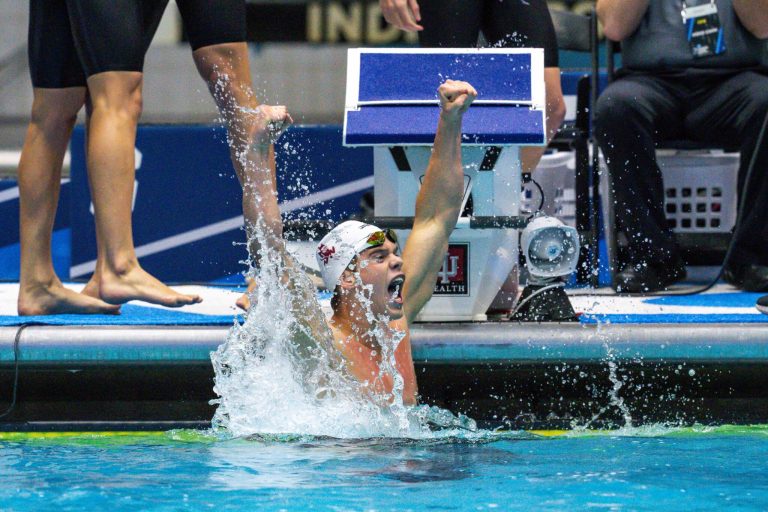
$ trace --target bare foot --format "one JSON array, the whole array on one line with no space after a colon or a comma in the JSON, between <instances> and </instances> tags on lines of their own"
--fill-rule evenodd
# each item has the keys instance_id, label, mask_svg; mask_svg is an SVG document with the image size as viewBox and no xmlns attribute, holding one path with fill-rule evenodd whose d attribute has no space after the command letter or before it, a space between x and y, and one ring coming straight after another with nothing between
<instances>
[{"instance_id":1,"label":"bare foot","mask_svg":"<svg viewBox=\"0 0 768 512\"><path fill-rule=\"evenodd\" d=\"M47 285L40 284L34 285L25 285L20 288L17 304L17 308L19 316L63 314L118 314L120 306L109 304L97 298L90 297L65 288L59 281Z\"/></svg>"},{"instance_id":2,"label":"bare foot","mask_svg":"<svg viewBox=\"0 0 768 512\"><path fill-rule=\"evenodd\" d=\"M100 298L99 289L99 283L100 277L95 272L92 277L81 291L80 293L87 296L95 298Z\"/></svg>"},{"instance_id":3,"label":"bare foot","mask_svg":"<svg viewBox=\"0 0 768 512\"><path fill-rule=\"evenodd\" d=\"M256 286L256 281L251 278L247 279L248 286L246 292L240 296L236 302L236 305L243 310L246 311L250 308L250 294L255 290Z\"/></svg>"},{"instance_id":4,"label":"bare foot","mask_svg":"<svg viewBox=\"0 0 768 512\"><path fill-rule=\"evenodd\" d=\"M179 307L202 302L202 298L197 295L183 294L175 291L161 282L137 265L124 273L118 274L107 272L102 272L98 285L99 295L104 301L113 304L121 304L133 300L138 300L169 307Z\"/></svg>"}]
</instances>

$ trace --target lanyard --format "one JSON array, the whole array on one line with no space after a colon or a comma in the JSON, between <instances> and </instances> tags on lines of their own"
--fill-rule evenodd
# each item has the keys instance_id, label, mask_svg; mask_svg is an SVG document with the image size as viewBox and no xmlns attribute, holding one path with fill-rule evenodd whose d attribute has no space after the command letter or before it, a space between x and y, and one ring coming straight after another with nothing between
<instances>
[{"instance_id":1,"label":"lanyard","mask_svg":"<svg viewBox=\"0 0 768 512\"><path fill-rule=\"evenodd\" d=\"M688 7L685 1L686 0L682 0L682 8L685 9ZM715 0L711 0L711 2L709 3L714 4L715 2Z\"/></svg>"},{"instance_id":2,"label":"lanyard","mask_svg":"<svg viewBox=\"0 0 768 512\"><path fill-rule=\"evenodd\" d=\"M681 15L684 21L690 18L698 16L717 12L717 7L715 4L715 0L710 0L709 4L704 3L692 6L688 6L685 0L682 0L681 3L682 4Z\"/></svg>"}]
</instances>

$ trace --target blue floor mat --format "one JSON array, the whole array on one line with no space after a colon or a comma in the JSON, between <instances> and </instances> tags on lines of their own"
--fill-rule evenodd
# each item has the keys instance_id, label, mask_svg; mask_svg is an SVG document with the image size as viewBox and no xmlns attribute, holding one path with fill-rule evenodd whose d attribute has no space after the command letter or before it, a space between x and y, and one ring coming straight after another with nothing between
<instances>
[{"instance_id":1,"label":"blue floor mat","mask_svg":"<svg viewBox=\"0 0 768 512\"><path fill-rule=\"evenodd\" d=\"M232 325L235 320L235 315L207 315L142 306L131 304L124 304L121 309L121 315L55 315L18 317L20 316L0 316L0 326L11 326L25 324L64 325L204 325L216 325L225 326Z\"/></svg>"},{"instance_id":2,"label":"blue floor mat","mask_svg":"<svg viewBox=\"0 0 768 512\"><path fill-rule=\"evenodd\" d=\"M715 293L686 296L661 296L646 300L645 303L672 306L711 307L750 308L754 307L757 300L765 293L734 292L736 293Z\"/></svg>"},{"instance_id":3,"label":"blue floor mat","mask_svg":"<svg viewBox=\"0 0 768 512\"><path fill-rule=\"evenodd\" d=\"M585 313L580 316L580 323L585 324L610 323L619 324L661 324L764 323L768 322L768 315L759 314L754 307L756 300L763 294L736 292L686 296L665 296L645 299L645 303L663 306L690 307L690 312L671 312L649 314L635 313L625 313L620 310L607 313ZM14 315L0 316L0 326L11 326L27 324L74 326L118 325L231 326L238 317L234 313L225 315L210 315L158 308L132 304L122 305L121 315L58 315L21 317ZM712 307L742 309L731 313L707 313L706 309ZM331 297L329 293L319 293L318 298L325 301Z\"/></svg>"}]
</instances>

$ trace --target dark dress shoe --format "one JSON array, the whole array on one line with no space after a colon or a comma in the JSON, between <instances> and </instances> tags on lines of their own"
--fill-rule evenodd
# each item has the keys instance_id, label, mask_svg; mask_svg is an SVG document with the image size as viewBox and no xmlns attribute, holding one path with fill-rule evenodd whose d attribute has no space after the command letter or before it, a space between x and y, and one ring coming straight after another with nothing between
<instances>
[{"instance_id":1,"label":"dark dress shoe","mask_svg":"<svg viewBox=\"0 0 768 512\"><path fill-rule=\"evenodd\" d=\"M686 274L685 266L679 265L672 265L668 267L652 265L628 265L620 272L616 276L614 284L614 289L619 293L650 293L665 290L671 285L685 278Z\"/></svg>"},{"instance_id":2,"label":"dark dress shoe","mask_svg":"<svg viewBox=\"0 0 768 512\"><path fill-rule=\"evenodd\" d=\"M744 291L757 292L764 292L768 291L768 267L759 265L749 264L750 265L730 266L725 268L723 272L723 277L726 282Z\"/></svg>"},{"instance_id":3,"label":"dark dress shoe","mask_svg":"<svg viewBox=\"0 0 768 512\"><path fill-rule=\"evenodd\" d=\"M759 298L756 303L756 308L761 312L765 314L768 314L768 295L766 295Z\"/></svg>"}]
</instances>

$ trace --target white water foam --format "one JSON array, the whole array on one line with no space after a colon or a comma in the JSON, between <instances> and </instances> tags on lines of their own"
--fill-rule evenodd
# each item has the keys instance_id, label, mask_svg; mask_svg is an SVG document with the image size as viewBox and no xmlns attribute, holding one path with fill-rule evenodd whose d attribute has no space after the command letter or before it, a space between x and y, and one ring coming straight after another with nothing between
<instances>
[{"instance_id":1,"label":"white water foam","mask_svg":"<svg viewBox=\"0 0 768 512\"><path fill-rule=\"evenodd\" d=\"M263 227L255 230L257 244L248 244L259 248L259 269L251 268L249 273L258 284L250 296L251 306L242 325L234 324L226 340L212 356L218 407L213 420L214 427L223 428L236 436L256 434L294 434L343 438L395 437L402 438L434 438L436 429L476 430L475 421L435 407L403 405L403 381L396 370L394 355L403 333L391 333L379 328L374 331L381 345L381 374L393 375L395 385L390 396L371 396L371 390L351 376L341 355L334 345L332 335L317 299L315 287L295 262L282 243L268 247ZM362 287L361 302L366 303L371 288Z\"/></svg>"}]
</instances>

